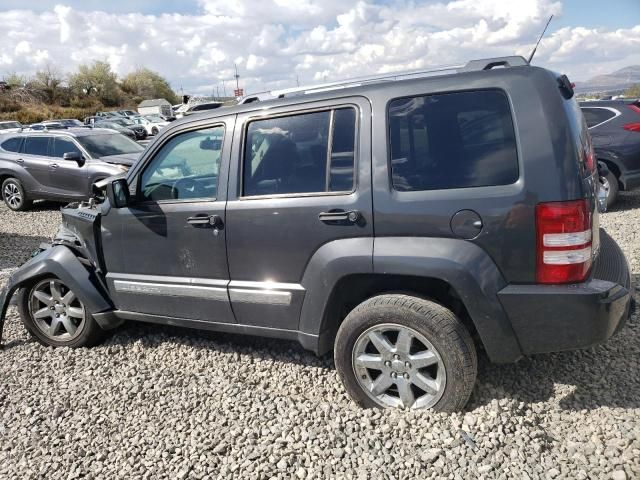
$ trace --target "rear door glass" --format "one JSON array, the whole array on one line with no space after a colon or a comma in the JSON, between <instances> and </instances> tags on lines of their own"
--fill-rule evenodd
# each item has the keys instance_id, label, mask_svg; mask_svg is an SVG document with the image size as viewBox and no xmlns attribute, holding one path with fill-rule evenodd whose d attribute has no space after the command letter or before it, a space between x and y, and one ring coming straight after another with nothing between
<instances>
[{"instance_id":1,"label":"rear door glass","mask_svg":"<svg viewBox=\"0 0 640 480\"><path fill-rule=\"evenodd\" d=\"M34 136L32 137L26 137L25 141L24 152L25 154L43 156L48 156L48 149L49 137L39 136Z\"/></svg>"},{"instance_id":2,"label":"rear door glass","mask_svg":"<svg viewBox=\"0 0 640 480\"><path fill-rule=\"evenodd\" d=\"M389 109L389 129L392 181L394 189L408 191L461 188L512 184L518 179L518 161L514 127L507 97L501 90L486 90L419 96L392 100Z\"/></svg>"}]
</instances>

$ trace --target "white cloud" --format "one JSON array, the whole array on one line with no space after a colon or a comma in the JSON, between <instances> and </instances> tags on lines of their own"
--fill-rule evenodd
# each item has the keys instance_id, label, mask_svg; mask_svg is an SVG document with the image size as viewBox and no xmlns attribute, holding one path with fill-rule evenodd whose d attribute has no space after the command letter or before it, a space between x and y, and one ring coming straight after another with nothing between
<instances>
[{"instance_id":1,"label":"white cloud","mask_svg":"<svg viewBox=\"0 0 640 480\"><path fill-rule=\"evenodd\" d=\"M62 5L41 13L29 11L0 11L3 36L0 48L0 76L13 72L31 74L48 62L65 71L73 71L79 64L99 60L109 61L116 72L123 75L139 66L146 66L166 76L175 88L195 92L210 92L213 85L232 84L235 62L239 67L242 83L249 91L295 86L296 76L304 83L463 62L475 58L529 53L549 14L553 13L562 19L562 3L555 0L465 0L426 2L397 0L381 3L347 0L200 0L202 13L198 15L165 14L151 15L81 11ZM640 64L640 19L636 27L616 30L586 28L578 25L559 29L545 38L537 54L536 63L568 74L575 79L582 79L629 64Z\"/></svg>"}]
</instances>

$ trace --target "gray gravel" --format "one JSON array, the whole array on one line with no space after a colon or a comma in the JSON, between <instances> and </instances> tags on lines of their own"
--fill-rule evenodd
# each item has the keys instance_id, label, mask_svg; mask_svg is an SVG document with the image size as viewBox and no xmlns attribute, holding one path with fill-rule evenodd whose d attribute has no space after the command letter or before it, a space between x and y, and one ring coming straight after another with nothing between
<instances>
[{"instance_id":1,"label":"gray gravel","mask_svg":"<svg viewBox=\"0 0 640 480\"><path fill-rule=\"evenodd\" d=\"M318 359L293 343L164 327L130 324L121 328L101 347L77 350L44 348L29 339L12 308L7 321L8 348L0 354L0 479L145 478L474 478L627 479L640 478L640 323L636 317L608 344L584 351L536 356L512 365L491 365L481 356L477 386L466 412L452 415L421 412L362 410L349 401L329 358ZM0 284L31 250L56 231L59 215L55 206L45 206L36 211L16 215L0 205ZM616 209L602 217L601 222L623 247L635 273L640 273L640 193L624 194Z\"/></svg>"}]
</instances>

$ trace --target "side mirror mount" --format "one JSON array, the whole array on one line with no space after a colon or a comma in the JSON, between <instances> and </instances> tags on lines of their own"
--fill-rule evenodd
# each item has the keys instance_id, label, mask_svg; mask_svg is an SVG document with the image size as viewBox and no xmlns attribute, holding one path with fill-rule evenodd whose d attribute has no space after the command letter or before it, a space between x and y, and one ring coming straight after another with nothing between
<instances>
[{"instance_id":1,"label":"side mirror mount","mask_svg":"<svg viewBox=\"0 0 640 480\"><path fill-rule=\"evenodd\" d=\"M79 167L83 167L85 163L85 160L83 156L78 152L67 152L63 154L63 159L66 160L71 161L75 161L78 165Z\"/></svg>"},{"instance_id":2,"label":"side mirror mount","mask_svg":"<svg viewBox=\"0 0 640 480\"><path fill-rule=\"evenodd\" d=\"M129 187L125 178L118 178L108 183L106 187L106 192L110 205L114 208L122 208L128 205L130 200Z\"/></svg>"}]
</instances>

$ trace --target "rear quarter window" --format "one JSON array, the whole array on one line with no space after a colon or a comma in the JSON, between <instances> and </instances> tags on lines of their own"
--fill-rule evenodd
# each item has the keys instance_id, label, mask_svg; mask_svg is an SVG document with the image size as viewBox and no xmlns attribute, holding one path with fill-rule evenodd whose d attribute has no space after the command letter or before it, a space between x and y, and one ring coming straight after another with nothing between
<instances>
[{"instance_id":1,"label":"rear quarter window","mask_svg":"<svg viewBox=\"0 0 640 480\"><path fill-rule=\"evenodd\" d=\"M393 100L390 104L388 114L390 157L393 187L397 190L408 191L476 187L513 184L518 178L518 162L514 128L508 100L505 94L497 89L418 96Z\"/></svg>"},{"instance_id":2,"label":"rear quarter window","mask_svg":"<svg viewBox=\"0 0 640 480\"><path fill-rule=\"evenodd\" d=\"M22 139L21 137L14 137L8 139L1 143L0 142L0 147L4 150L9 152L13 152L15 153L19 152Z\"/></svg>"}]
</instances>

